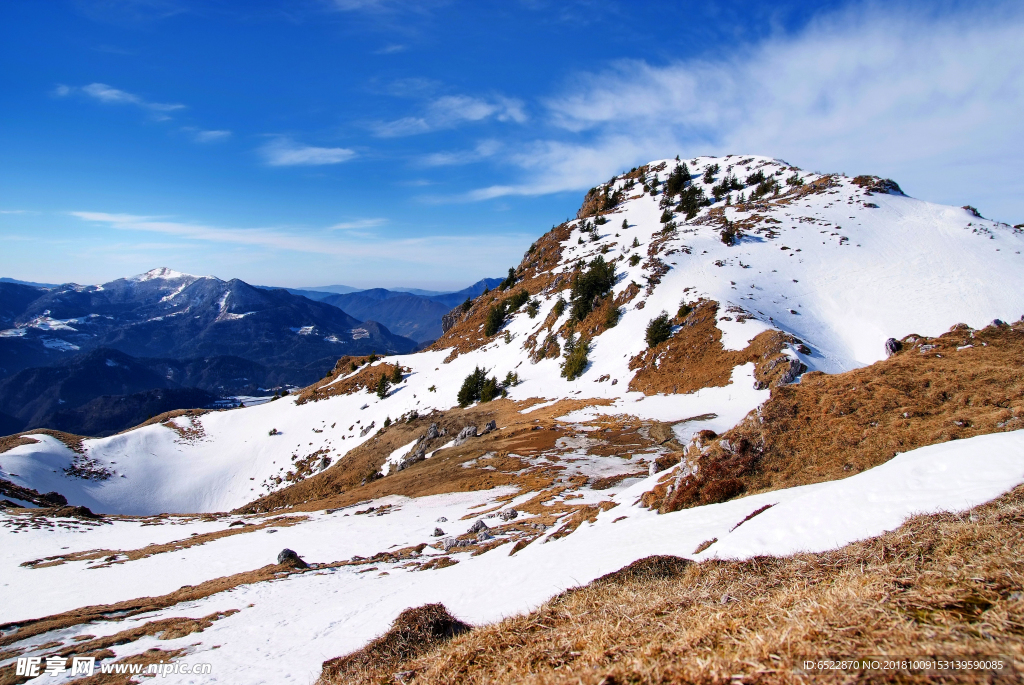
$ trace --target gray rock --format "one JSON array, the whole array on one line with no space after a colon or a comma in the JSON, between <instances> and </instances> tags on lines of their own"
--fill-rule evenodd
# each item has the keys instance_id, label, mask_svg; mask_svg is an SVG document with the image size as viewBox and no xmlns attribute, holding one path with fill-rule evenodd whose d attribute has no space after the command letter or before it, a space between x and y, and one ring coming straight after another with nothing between
<instances>
[{"instance_id":1,"label":"gray rock","mask_svg":"<svg viewBox=\"0 0 1024 685\"><path fill-rule=\"evenodd\" d=\"M466 426L459 432L454 441L454 446L458 446L466 442L469 438L476 437L477 433L477 426Z\"/></svg>"},{"instance_id":2,"label":"gray rock","mask_svg":"<svg viewBox=\"0 0 1024 685\"><path fill-rule=\"evenodd\" d=\"M468 531L470 533L480 533L478 532L489 530L489 528L483 520L477 520L470 528Z\"/></svg>"},{"instance_id":3,"label":"gray rock","mask_svg":"<svg viewBox=\"0 0 1024 685\"><path fill-rule=\"evenodd\" d=\"M452 537L447 537L442 540L442 545L444 550L447 551L461 547L469 546L472 541L464 540L459 540Z\"/></svg>"},{"instance_id":4,"label":"gray rock","mask_svg":"<svg viewBox=\"0 0 1024 685\"><path fill-rule=\"evenodd\" d=\"M295 551L285 548L277 555L277 563L290 565L297 568L308 568L308 564L301 559Z\"/></svg>"},{"instance_id":5,"label":"gray rock","mask_svg":"<svg viewBox=\"0 0 1024 685\"><path fill-rule=\"evenodd\" d=\"M998 327L1006 326L1007 324L1003 321L1002 320L997 318L993 320L991 325Z\"/></svg>"},{"instance_id":6,"label":"gray rock","mask_svg":"<svg viewBox=\"0 0 1024 685\"><path fill-rule=\"evenodd\" d=\"M486 531L482 531L477 534L477 538L476 538L478 542L482 542L488 540L493 539L493 535L492 535Z\"/></svg>"},{"instance_id":7,"label":"gray rock","mask_svg":"<svg viewBox=\"0 0 1024 685\"><path fill-rule=\"evenodd\" d=\"M807 366L798 360L794 359L791 359L785 372L780 377L777 384L782 385L792 383L793 381L807 370Z\"/></svg>"},{"instance_id":8,"label":"gray rock","mask_svg":"<svg viewBox=\"0 0 1024 685\"><path fill-rule=\"evenodd\" d=\"M464 318L464 316L468 316L468 312L463 312L461 303L460 304L442 316L441 322L442 326L442 334L446 333Z\"/></svg>"},{"instance_id":9,"label":"gray rock","mask_svg":"<svg viewBox=\"0 0 1024 685\"><path fill-rule=\"evenodd\" d=\"M898 340L894 338L889 338L885 343L885 348L886 356L888 357L898 352L902 349L902 343Z\"/></svg>"},{"instance_id":10,"label":"gray rock","mask_svg":"<svg viewBox=\"0 0 1024 685\"><path fill-rule=\"evenodd\" d=\"M439 428L437 423L431 423L426 434L421 440L424 441L431 440L439 437Z\"/></svg>"},{"instance_id":11,"label":"gray rock","mask_svg":"<svg viewBox=\"0 0 1024 685\"><path fill-rule=\"evenodd\" d=\"M447 518L443 516L437 519L437 522L447 522Z\"/></svg>"},{"instance_id":12,"label":"gray rock","mask_svg":"<svg viewBox=\"0 0 1024 685\"><path fill-rule=\"evenodd\" d=\"M372 422L360 431L360 437L365 437L375 426L375 421Z\"/></svg>"},{"instance_id":13,"label":"gray rock","mask_svg":"<svg viewBox=\"0 0 1024 685\"><path fill-rule=\"evenodd\" d=\"M433 534L434 537L441 537L445 535L444 531L440 528L439 527L435 527Z\"/></svg>"},{"instance_id":14,"label":"gray rock","mask_svg":"<svg viewBox=\"0 0 1024 685\"><path fill-rule=\"evenodd\" d=\"M518 515L517 509L511 509L501 511L497 516L504 521L509 521L515 519Z\"/></svg>"},{"instance_id":15,"label":"gray rock","mask_svg":"<svg viewBox=\"0 0 1024 685\"><path fill-rule=\"evenodd\" d=\"M491 420L491 421L487 423L482 432L481 435L485 435L497 429L495 420Z\"/></svg>"},{"instance_id":16,"label":"gray rock","mask_svg":"<svg viewBox=\"0 0 1024 685\"><path fill-rule=\"evenodd\" d=\"M318 471L322 471L326 469L330 466L331 462L331 458L325 455L320 461L318 467Z\"/></svg>"},{"instance_id":17,"label":"gray rock","mask_svg":"<svg viewBox=\"0 0 1024 685\"><path fill-rule=\"evenodd\" d=\"M649 463L649 476L652 476L658 473L658 465L654 460Z\"/></svg>"}]
</instances>

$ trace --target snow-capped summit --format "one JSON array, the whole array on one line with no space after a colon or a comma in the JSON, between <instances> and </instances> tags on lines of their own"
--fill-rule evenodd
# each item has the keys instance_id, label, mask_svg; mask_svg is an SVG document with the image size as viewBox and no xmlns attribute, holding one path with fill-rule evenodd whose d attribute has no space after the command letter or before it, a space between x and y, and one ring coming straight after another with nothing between
<instances>
[{"instance_id":1,"label":"snow-capped summit","mask_svg":"<svg viewBox=\"0 0 1024 685\"><path fill-rule=\"evenodd\" d=\"M142 274L131 277L125 280L137 282L142 282L154 280L175 280L188 279L195 280L201 277L176 271L166 267L158 267Z\"/></svg>"}]
</instances>

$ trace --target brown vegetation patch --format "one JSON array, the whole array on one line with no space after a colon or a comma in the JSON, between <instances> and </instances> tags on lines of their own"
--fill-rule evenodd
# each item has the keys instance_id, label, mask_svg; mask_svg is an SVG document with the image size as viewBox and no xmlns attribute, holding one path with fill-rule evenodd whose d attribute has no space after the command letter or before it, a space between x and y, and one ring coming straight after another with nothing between
<instances>
[{"instance_id":1,"label":"brown vegetation patch","mask_svg":"<svg viewBox=\"0 0 1024 685\"><path fill-rule=\"evenodd\" d=\"M415 658L456 636L470 631L472 627L451 615L443 604L437 603L405 610L397 617L388 631L357 652L324 662L320 682L371 683L392 681L396 667L407 660Z\"/></svg>"},{"instance_id":2,"label":"brown vegetation patch","mask_svg":"<svg viewBox=\"0 0 1024 685\"><path fill-rule=\"evenodd\" d=\"M303 389L296 397L296 404L322 400L330 397L353 394L363 390L374 392L382 375L390 379L396 368L404 370L400 365L383 362L367 364L370 357L355 357L346 355L338 360L333 371L320 381ZM353 371L352 365L357 367L358 371Z\"/></svg>"},{"instance_id":3,"label":"brown vegetation patch","mask_svg":"<svg viewBox=\"0 0 1024 685\"><path fill-rule=\"evenodd\" d=\"M613 575L556 597L533 612L472 630L417 657L391 667L389 672L411 672L407 681L421 685L464 683L719 683L975 682L1015 682L1024 664L1024 558L1024 486L994 501L963 514L939 514L912 518L895 531L827 553L733 561L708 560L697 564L671 558L642 560ZM908 657L934 655L961 657L1000 655L1013 666L999 674L988 671L805 671L803 660L870 656ZM349 682L386 682L383 675L374 680L366 670L348 674ZM325 675L323 685L343 682Z\"/></svg>"},{"instance_id":4,"label":"brown vegetation patch","mask_svg":"<svg viewBox=\"0 0 1024 685\"><path fill-rule=\"evenodd\" d=\"M561 262L562 250L561 243L568 238L572 230L568 222L553 228L538 239L526 254L516 270L516 283L507 292L493 291L480 295L472 301L469 310L428 349L434 350L451 349L445 363L449 362L462 353L477 349L495 338L482 335L490 307L518 290L525 290L531 298L560 286L569 287L563 276L550 273ZM515 315L527 316L522 306Z\"/></svg>"},{"instance_id":5,"label":"brown vegetation patch","mask_svg":"<svg viewBox=\"0 0 1024 685\"><path fill-rule=\"evenodd\" d=\"M722 332L717 326L718 302L703 300L693 305L693 310L683 318L672 318L673 325L682 326L670 339L646 350L630 359L629 369L636 372L629 384L629 390L643 392L646 396L661 393L690 393L706 387L723 387L730 384L734 367L750 362L755 363L755 379L762 388L793 380L801 368L800 362L781 352L787 345L800 343L792 336L777 330L764 331L753 338L743 351L725 350L721 342Z\"/></svg>"},{"instance_id":6,"label":"brown vegetation patch","mask_svg":"<svg viewBox=\"0 0 1024 685\"><path fill-rule=\"evenodd\" d=\"M339 507L396 494L413 497L444 493L483 490L505 485L514 485L522 492L544 489L551 484L552 475L541 469L530 469L519 459L554 449L556 440L566 431L555 419L568 412L588 406L609 404L607 400L565 400L524 415L519 412L534 403L501 399L467 408L436 412L392 425L348 453L330 468L291 486L263 497L239 509L237 513L261 513L292 506L297 510L315 510ZM438 450L467 426L477 426L480 431L492 419L500 429L469 440L462 445L437 451L432 457L385 477L378 475L385 460L392 451L426 435L430 423L437 423L442 435L427 443L426 452ZM463 465L481 457L485 460L472 465ZM484 469L488 464L500 470Z\"/></svg>"},{"instance_id":7,"label":"brown vegetation patch","mask_svg":"<svg viewBox=\"0 0 1024 685\"><path fill-rule=\"evenodd\" d=\"M195 546L203 545L216 539L263 530L267 528L290 527L308 519L307 516L293 516L272 517L259 523L227 528L219 531L194 535L184 539L158 544L152 544L145 547L129 550L95 549L47 557L21 563L20 567L43 568L76 561L89 561L103 559L104 563L92 566L89 568L101 568L149 557L159 554L179 551ZM60 509L50 515L59 516ZM21 510L34 512L37 510Z\"/></svg>"},{"instance_id":8,"label":"brown vegetation patch","mask_svg":"<svg viewBox=\"0 0 1024 685\"><path fill-rule=\"evenodd\" d=\"M723 497L723 489L739 492L760 492L843 478L886 462L900 452L957 439L1024 428L1024 320L1011 326L992 326L976 331L960 324L938 338L904 337L903 351L874 365L837 375L806 373L800 384L775 387L768 402L729 432L688 448L687 460L699 466L698 474L684 477L674 474L644 496L647 504L667 512ZM740 481L713 487L714 493L704 493L715 481Z\"/></svg>"},{"instance_id":9,"label":"brown vegetation patch","mask_svg":"<svg viewBox=\"0 0 1024 685\"><path fill-rule=\"evenodd\" d=\"M84 455L85 449L83 442L85 437L46 428L40 428L0 438L0 454L21 445L33 444L40 442L31 436L42 434L50 436L58 440L74 452Z\"/></svg>"}]
</instances>

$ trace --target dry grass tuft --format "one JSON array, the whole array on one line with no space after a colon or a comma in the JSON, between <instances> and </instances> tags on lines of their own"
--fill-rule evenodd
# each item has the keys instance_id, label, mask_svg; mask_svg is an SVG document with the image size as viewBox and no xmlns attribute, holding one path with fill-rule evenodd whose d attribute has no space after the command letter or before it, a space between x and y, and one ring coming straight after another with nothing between
<instances>
[{"instance_id":1,"label":"dry grass tuft","mask_svg":"<svg viewBox=\"0 0 1024 685\"><path fill-rule=\"evenodd\" d=\"M394 676L395 670L401 663L419 656L456 636L472 630L470 626L451 615L443 604L437 603L404 610L395 620L389 630L362 649L346 656L324 661L321 681L342 682L352 684L390 681Z\"/></svg>"},{"instance_id":2,"label":"dry grass tuft","mask_svg":"<svg viewBox=\"0 0 1024 685\"><path fill-rule=\"evenodd\" d=\"M938 338L905 337L902 352L873 365L841 374L807 373L799 384L773 387L771 399L737 426L721 436L701 437L702 445L690 445L685 456L689 463L699 465L698 473L678 480L674 472L643 498L646 505L666 512L727 499L743 492L752 493L844 478L888 461L898 453L933 444L985 434L1024 428L1024 322L975 330L960 324Z\"/></svg>"},{"instance_id":3,"label":"dry grass tuft","mask_svg":"<svg viewBox=\"0 0 1024 685\"><path fill-rule=\"evenodd\" d=\"M930 673L905 671L885 674L842 671L809 673L803 670L804 659L874 656L960 656L1003 655L1019 670L1024 666L1024 490L1022 486L992 502L965 513L917 516L895 531L830 552L789 557L691 563L669 557L644 559L579 589L562 594L531 613L473 630L420 656L385 669L354 671L342 679L325 672L320 685L345 682L393 682L394 672L402 670L404 681L423 685L465 683L675 683L1018 682L1016 676L989 672Z\"/></svg>"}]
</instances>

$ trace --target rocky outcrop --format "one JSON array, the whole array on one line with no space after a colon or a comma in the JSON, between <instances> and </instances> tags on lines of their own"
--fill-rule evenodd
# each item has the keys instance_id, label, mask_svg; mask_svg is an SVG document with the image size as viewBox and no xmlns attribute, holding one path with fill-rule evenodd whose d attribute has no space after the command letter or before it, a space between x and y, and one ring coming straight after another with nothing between
<instances>
[{"instance_id":1,"label":"rocky outcrop","mask_svg":"<svg viewBox=\"0 0 1024 685\"><path fill-rule=\"evenodd\" d=\"M458 446L463 444L469 439L477 436L477 426L466 426L459 432L454 441L454 446Z\"/></svg>"},{"instance_id":2,"label":"rocky outcrop","mask_svg":"<svg viewBox=\"0 0 1024 685\"><path fill-rule=\"evenodd\" d=\"M441 320L442 330L442 334L446 334L450 330L462 320L466 314L463 310L463 306L459 305L452 309L447 313L443 315Z\"/></svg>"}]
</instances>

